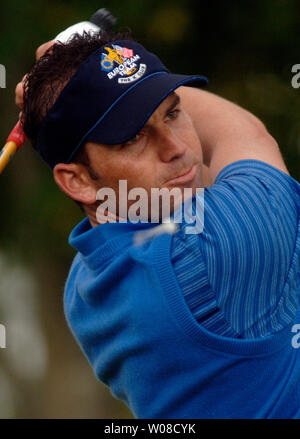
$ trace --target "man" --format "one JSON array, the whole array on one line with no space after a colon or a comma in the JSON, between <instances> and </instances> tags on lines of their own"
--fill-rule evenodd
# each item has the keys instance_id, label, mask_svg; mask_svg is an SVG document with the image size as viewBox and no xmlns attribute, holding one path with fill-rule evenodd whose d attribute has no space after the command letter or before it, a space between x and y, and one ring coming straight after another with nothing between
<instances>
[{"instance_id":1,"label":"man","mask_svg":"<svg viewBox=\"0 0 300 439\"><path fill-rule=\"evenodd\" d=\"M299 299L300 264L299 211L300 185L288 173L277 144L259 120L240 107L210 93L193 87L207 83L202 76L171 75L161 61L127 36L103 33L97 36L79 36L66 45L54 45L36 64L26 78L23 117L25 131L40 154L53 170L55 181L64 192L81 206L87 216L71 233L69 242L78 252L73 262L66 284L64 302L66 318L75 337L99 379L109 386L113 394L127 403L137 418L296 418L300 416L300 355L293 338L300 320ZM200 233L187 233L188 222L184 219L174 234L164 233L164 226L143 222L125 222L118 205L115 214L116 222L98 224L99 189L110 188L119 197L119 180L127 180L127 191L142 187L150 197L152 188L191 189L194 210L203 201L196 188L204 187L204 230ZM209 185L203 178L204 165L208 171ZM136 236L145 236L137 244Z\"/></svg>"}]
</instances>

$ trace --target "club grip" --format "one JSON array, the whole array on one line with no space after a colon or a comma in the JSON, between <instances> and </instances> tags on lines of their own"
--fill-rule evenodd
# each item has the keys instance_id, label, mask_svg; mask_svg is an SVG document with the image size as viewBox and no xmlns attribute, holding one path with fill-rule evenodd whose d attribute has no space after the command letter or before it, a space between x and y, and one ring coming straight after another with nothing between
<instances>
[{"instance_id":1,"label":"club grip","mask_svg":"<svg viewBox=\"0 0 300 439\"><path fill-rule=\"evenodd\" d=\"M25 133L24 133L21 121L18 121L18 122L13 129L7 139L7 142L13 141L12 142L16 143L18 149L25 143L26 139Z\"/></svg>"},{"instance_id":2,"label":"club grip","mask_svg":"<svg viewBox=\"0 0 300 439\"><path fill-rule=\"evenodd\" d=\"M0 152L0 174L2 173L11 158L21 146L25 143L26 139L26 137L23 131L22 125L20 121L19 121L13 129L7 139L6 143L4 147Z\"/></svg>"}]
</instances>

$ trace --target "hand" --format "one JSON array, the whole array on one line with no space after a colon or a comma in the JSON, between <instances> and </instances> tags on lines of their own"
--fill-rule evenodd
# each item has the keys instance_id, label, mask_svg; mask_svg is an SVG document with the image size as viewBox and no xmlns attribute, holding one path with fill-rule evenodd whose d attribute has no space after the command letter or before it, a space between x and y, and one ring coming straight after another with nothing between
<instances>
[{"instance_id":1,"label":"hand","mask_svg":"<svg viewBox=\"0 0 300 439\"><path fill-rule=\"evenodd\" d=\"M17 85L15 91L15 102L18 107L19 107L22 111L24 102L23 103L24 87L24 82L27 75L24 75L24 76L21 81ZM52 40L45 43L38 47L36 51L36 60L39 60L46 52L55 42L56 41ZM19 117L22 114L20 113Z\"/></svg>"}]
</instances>

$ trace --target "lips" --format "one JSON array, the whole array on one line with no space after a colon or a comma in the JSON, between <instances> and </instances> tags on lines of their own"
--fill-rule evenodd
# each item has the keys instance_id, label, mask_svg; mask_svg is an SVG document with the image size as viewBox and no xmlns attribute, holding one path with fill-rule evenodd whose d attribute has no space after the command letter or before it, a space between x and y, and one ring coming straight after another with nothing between
<instances>
[{"instance_id":1,"label":"lips","mask_svg":"<svg viewBox=\"0 0 300 439\"><path fill-rule=\"evenodd\" d=\"M197 169L197 165L195 165L193 166L181 174L167 181L166 183L173 185L176 184L180 184L187 183L193 180L195 177Z\"/></svg>"}]
</instances>

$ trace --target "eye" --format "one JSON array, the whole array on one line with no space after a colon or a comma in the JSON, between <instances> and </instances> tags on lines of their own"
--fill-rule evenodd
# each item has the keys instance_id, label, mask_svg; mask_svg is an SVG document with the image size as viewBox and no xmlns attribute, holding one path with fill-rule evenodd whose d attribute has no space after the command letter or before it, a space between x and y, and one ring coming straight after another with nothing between
<instances>
[{"instance_id":1,"label":"eye","mask_svg":"<svg viewBox=\"0 0 300 439\"><path fill-rule=\"evenodd\" d=\"M180 110L179 109L175 109L171 111L167 114L167 117L166 115L167 120L173 120L177 118L180 112Z\"/></svg>"}]
</instances>

